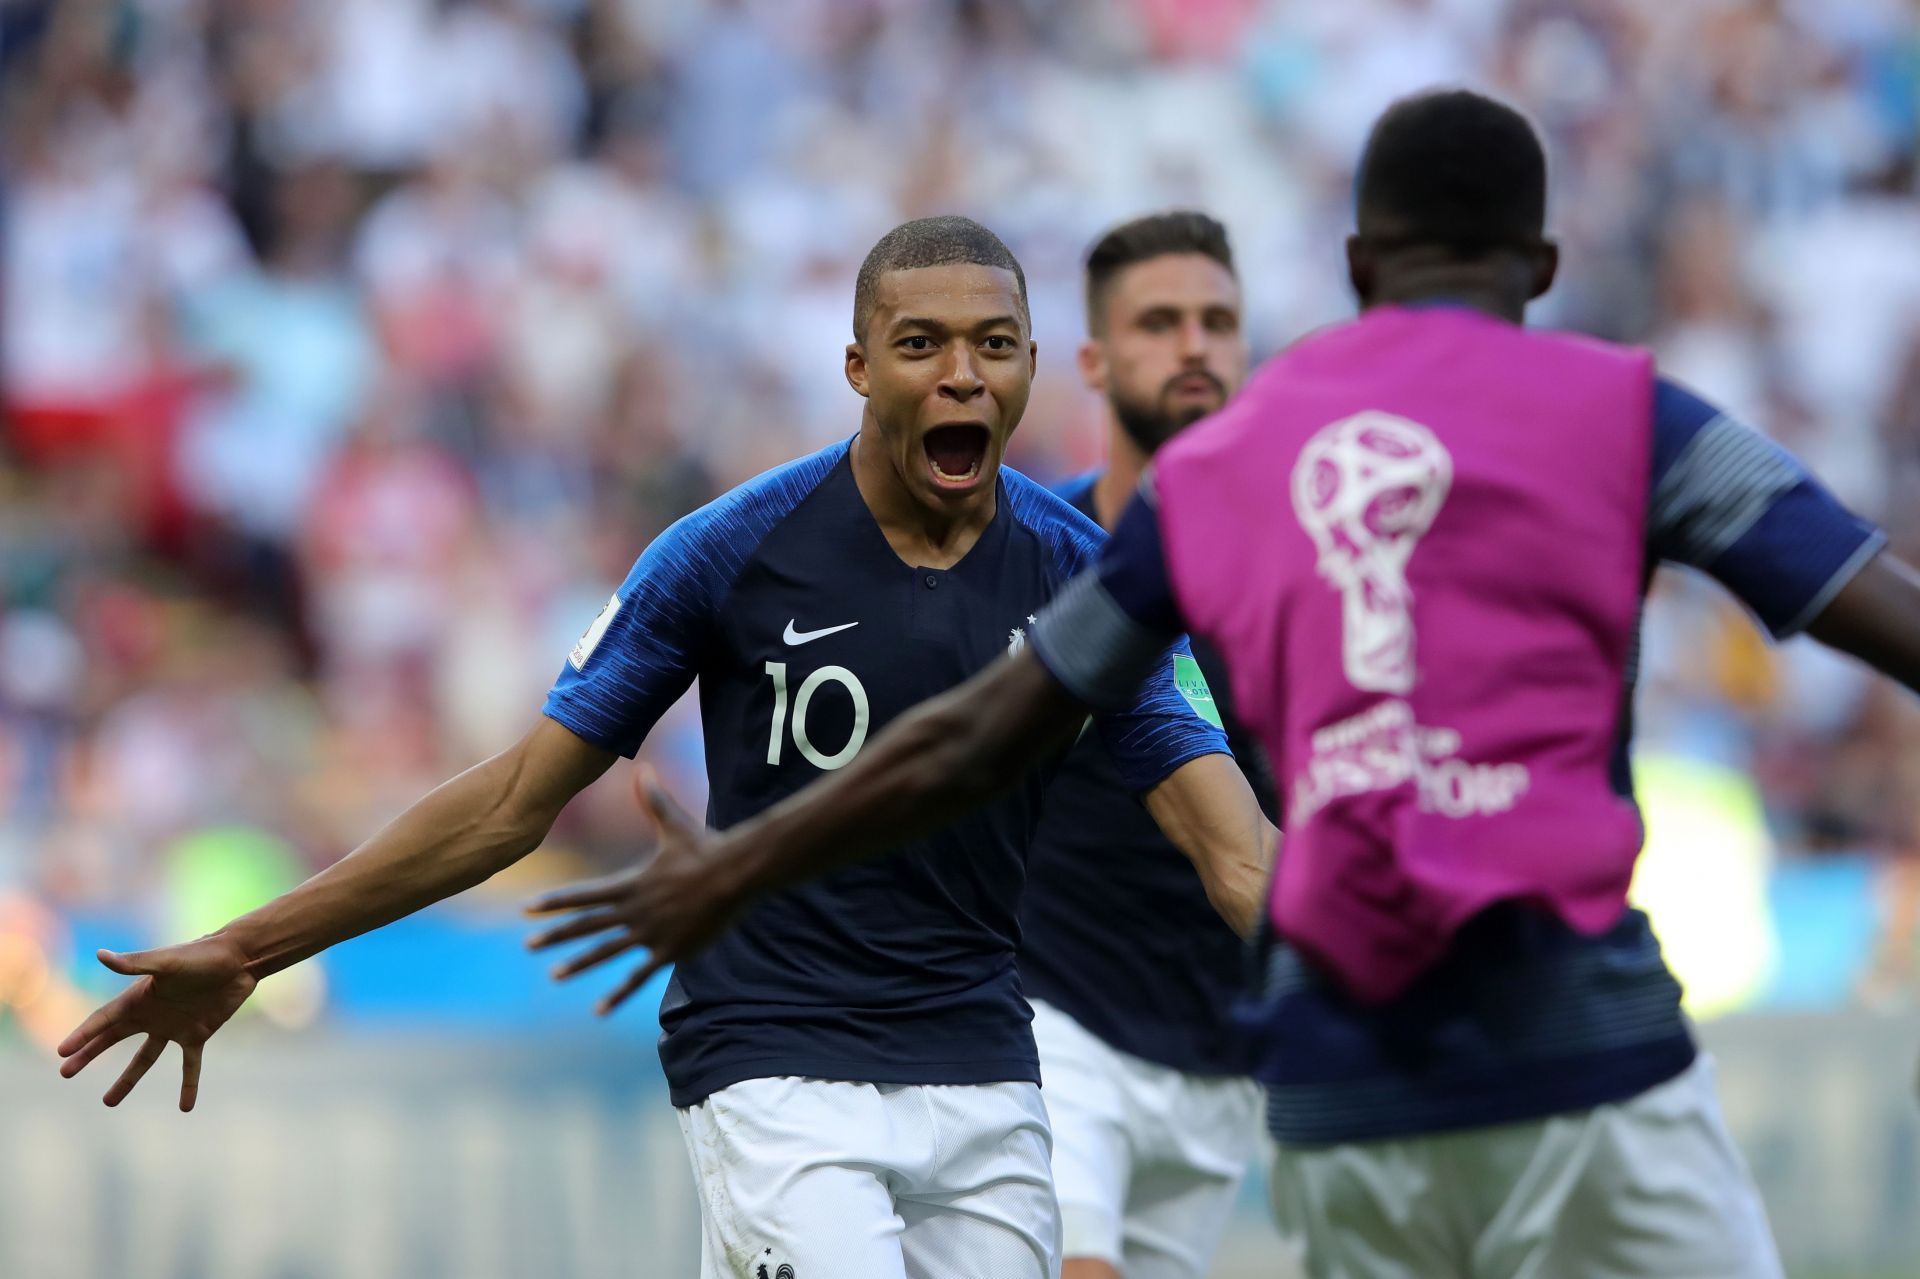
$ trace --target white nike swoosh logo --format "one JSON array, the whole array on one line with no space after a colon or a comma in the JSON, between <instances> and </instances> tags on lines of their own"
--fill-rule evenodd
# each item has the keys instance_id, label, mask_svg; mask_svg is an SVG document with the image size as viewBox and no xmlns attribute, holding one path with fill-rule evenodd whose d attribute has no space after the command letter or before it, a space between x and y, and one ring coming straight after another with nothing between
<instances>
[{"instance_id":1,"label":"white nike swoosh logo","mask_svg":"<svg viewBox=\"0 0 1920 1279\"><path fill-rule=\"evenodd\" d=\"M804 632L796 630L794 621L790 620L785 629L783 637L786 645L801 645L816 639L857 626L858 622L850 623Z\"/></svg>"}]
</instances>

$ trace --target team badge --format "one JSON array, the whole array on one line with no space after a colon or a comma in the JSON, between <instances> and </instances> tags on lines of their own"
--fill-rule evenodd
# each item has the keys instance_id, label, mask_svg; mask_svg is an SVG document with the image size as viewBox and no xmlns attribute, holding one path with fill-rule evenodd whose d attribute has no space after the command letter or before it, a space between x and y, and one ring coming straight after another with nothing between
<instances>
[{"instance_id":1,"label":"team badge","mask_svg":"<svg viewBox=\"0 0 1920 1279\"><path fill-rule=\"evenodd\" d=\"M1008 647L1007 652L1010 657L1018 653L1026 646L1026 628L1022 626L1015 626L1010 630ZM1026 624L1031 625L1037 622L1036 615L1029 614L1026 618Z\"/></svg>"}]
</instances>

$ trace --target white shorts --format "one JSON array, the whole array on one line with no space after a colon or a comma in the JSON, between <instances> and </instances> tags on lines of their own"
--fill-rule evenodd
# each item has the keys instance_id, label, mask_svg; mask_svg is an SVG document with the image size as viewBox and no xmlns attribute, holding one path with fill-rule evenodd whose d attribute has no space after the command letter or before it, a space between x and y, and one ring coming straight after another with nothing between
<instances>
[{"instance_id":1,"label":"white shorts","mask_svg":"<svg viewBox=\"0 0 1920 1279\"><path fill-rule=\"evenodd\" d=\"M1305 1238L1305 1271L1313 1279L1780 1279L1782 1270L1757 1190L1721 1118L1705 1055L1677 1077L1626 1101L1542 1120L1421 1137L1312 1148L1280 1146L1271 1185L1276 1216L1283 1232Z\"/></svg>"},{"instance_id":2,"label":"white shorts","mask_svg":"<svg viewBox=\"0 0 1920 1279\"><path fill-rule=\"evenodd\" d=\"M886 1085L778 1076L736 1083L679 1112L702 1206L702 1279L1049 1279L1059 1271L1059 1217L1050 1177L1047 1114L1033 1083L948 1086Z\"/></svg>"},{"instance_id":3,"label":"white shorts","mask_svg":"<svg viewBox=\"0 0 1920 1279\"><path fill-rule=\"evenodd\" d=\"M1191 1076L1117 1051L1058 1008L1034 1000L1034 1030L1041 1058L1044 1093L1054 1133L1053 1169L1063 1225L1063 1257L1106 1261L1131 1279L1197 1279L1205 1274L1231 1215L1241 1181L1261 1147L1263 1093L1251 1079Z\"/></svg>"}]
</instances>

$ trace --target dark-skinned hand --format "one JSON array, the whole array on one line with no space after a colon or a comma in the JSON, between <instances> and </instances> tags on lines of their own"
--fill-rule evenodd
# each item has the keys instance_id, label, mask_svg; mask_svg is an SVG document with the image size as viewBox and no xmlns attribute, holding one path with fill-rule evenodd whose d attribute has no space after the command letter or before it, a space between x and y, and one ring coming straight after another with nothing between
<instances>
[{"instance_id":1,"label":"dark-skinned hand","mask_svg":"<svg viewBox=\"0 0 1920 1279\"><path fill-rule=\"evenodd\" d=\"M622 984L598 1002L595 1010L603 1016L613 1011L666 966L697 954L715 941L733 921L739 909L729 860L722 851L726 842L687 815L660 784L652 770L643 766L634 773L634 791L641 808L651 817L655 829L640 850L644 860L637 868L547 894L527 906L529 916L562 915L570 917L527 940L528 949L542 950L594 937L597 944L553 968L554 979L565 981L634 949L648 952Z\"/></svg>"}]
</instances>

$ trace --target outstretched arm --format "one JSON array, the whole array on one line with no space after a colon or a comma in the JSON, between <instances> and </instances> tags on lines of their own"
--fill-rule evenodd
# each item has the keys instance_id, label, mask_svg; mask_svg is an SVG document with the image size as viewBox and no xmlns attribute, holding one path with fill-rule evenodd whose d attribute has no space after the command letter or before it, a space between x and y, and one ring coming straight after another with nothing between
<instances>
[{"instance_id":1,"label":"outstretched arm","mask_svg":"<svg viewBox=\"0 0 1920 1279\"><path fill-rule=\"evenodd\" d=\"M735 890L751 898L779 890L941 828L1028 774L1070 743L1088 713L1029 652L1021 652L898 718L848 765L726 833L727 853L734 864Z\"/></svg>"},{"instance_id":2,"label":"outstretched arm","mask_svg":"<svg viewBox=\"0 0 1920 1279\"><path fill-rule=\"evenodd\" d=\"M244 1002L260 978L481 882L537 847L568 800L605 771L615 756L544 718L518 744L434 789L350 855L283 895L197 941L129 954L99 953L102 964L137 981L86 1019L59 1046L63 1076L72 1078L109 1047L138 1033L148 1039L104 1100L116 1106L155 1062L168 1042L181 1043L184 1061L180 1108L190 1111L196 1098L202 1045Z\"/></svg>"},{"instance_id":3,"label":"outstretched arm","mask_svg":"<svg viewBox=\"0 0 1920 1279\"><path fill-rule=\"evenodd\" d=\"M452 778L414 804L351 854L270 903L233 921L214 936L229 938L245 957L249 974L259 978L472 887L527 855L542 842L564 805L609 768L615 755L578 737L554 721L543 718L515 746Z\"/></svg>"},{"instance_id":4,"label":"outstretched arm","mask_svg":"<svg viewBox=\"0 0 1920 1279\"><path fill-rule=\"evenodd\" d=\"M1059 684L1029 649L995 663L984 672L902 716L864 748L854 762L724 833L711 833L680 809L645 768L635 773L638 799L655 823L656 835L637 869L544 896L528 906L530 915L570 913L572 917L528 939L537 951L592 937L599 943L554 968L555 978L567 979L639 947L651 953L597 1008L603 1015L618 1007L662 968L710 946L752 901L938 829L1022 778L1068 744L1086 720L1087 708ZM1188 760L1144 795L1146 805L1169 838L1194 861L1215 907L1242 935L1251 935L1262 908L1277 833L1230 755L1215 752Z\"/></svg>"},{"instance_id":5,"label":"outstretched arm","mask_svg":"<svg viewBox=\"0 0 1920 1279\"><path fill-rule=\"evenodd\" d=\"M1026 650L907 712L866 745L853 762L723 833L713 834L682 812L645 769L635 776L640 800L657 825L656 847L637 869L537 899L528 913L580 912L574 917L528 940L538 950L608 932L601 944L555 969L555 977L567 978L638 946L650 949L648 960L598 1006L603 1015L615 1008L660 969L709 946L750 902L941 827L1017 780L1071 741L1088 713Z\"/></svg>"},{"instance_id":6,"label":"outstretched arm","mask_svg":"<svg viewBox=\"0 0 1920 1279\"><path fill-rule=\"evenodd\" d=\"M185 1060L181 1107L192 1108L203 1043L239 1008L259 978L475 885L537 848L565 803L608 769L617 754L632 754L661 715L691 685L712 626L719 567L738 566L742 548L727 537L752 528L737 502L715 504L679 521L653 541L572 650L547 699L543 716L518 744L437 787L346 858L293 890L198 941L135 954L100 953L104 965L138 980L83 1022L59 1047L69 1078L119 1040L144 1032L149 1038L105 1100L111 1105L122 1099L171 1041L181 1043Z\"/></svg>"}]
</instances>

